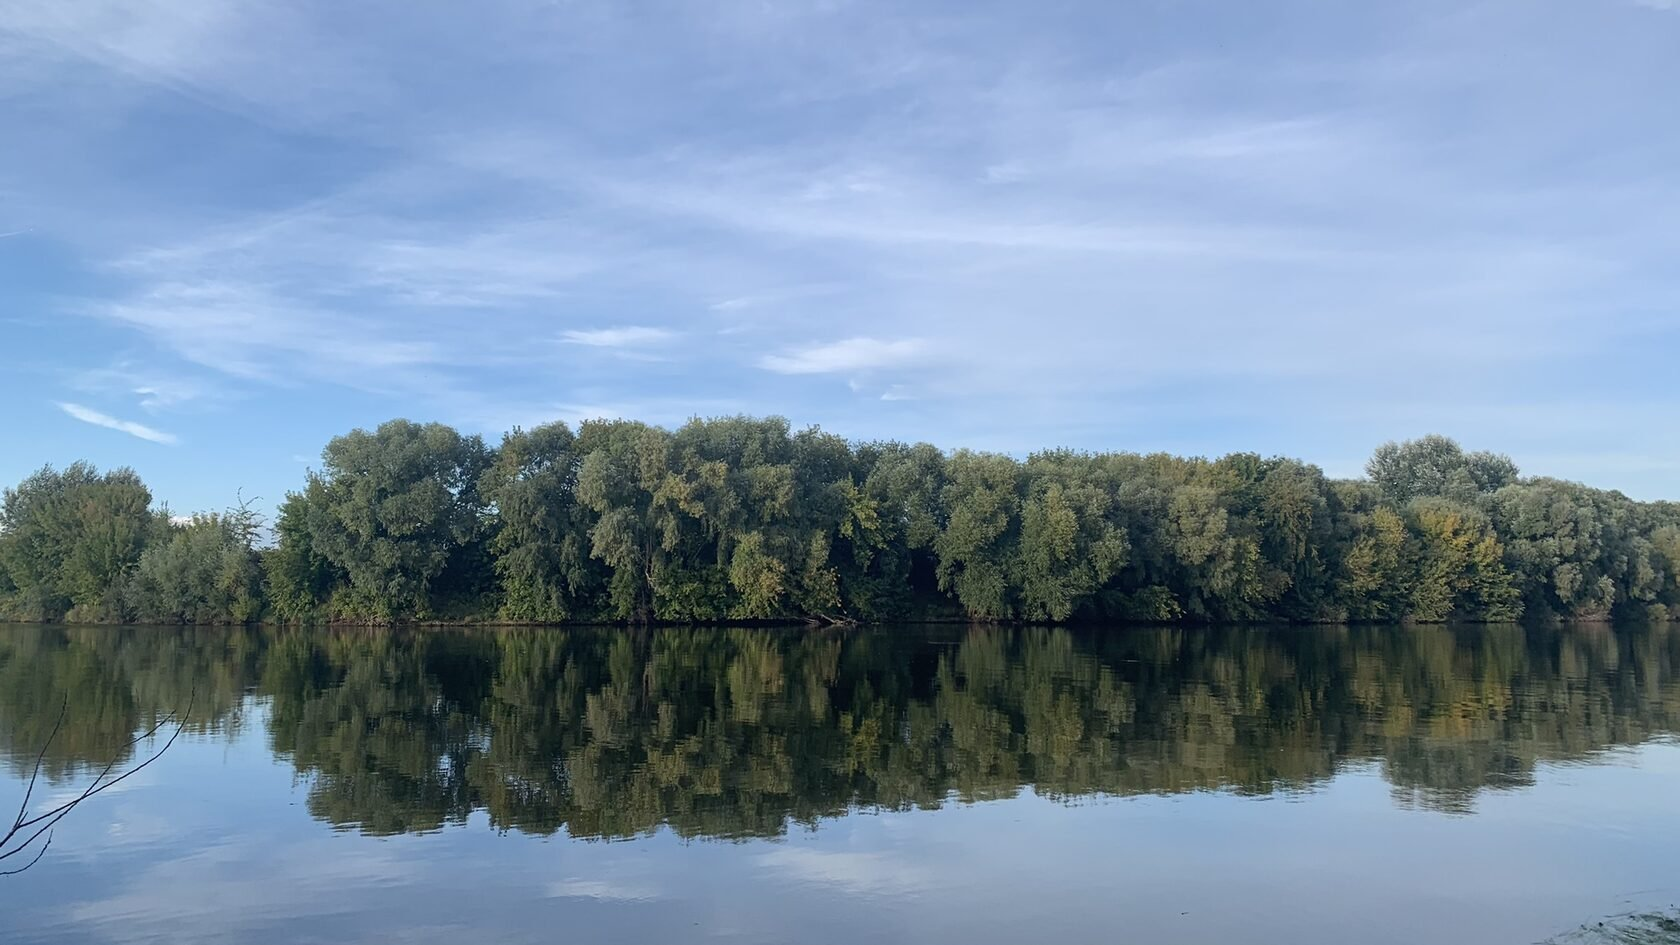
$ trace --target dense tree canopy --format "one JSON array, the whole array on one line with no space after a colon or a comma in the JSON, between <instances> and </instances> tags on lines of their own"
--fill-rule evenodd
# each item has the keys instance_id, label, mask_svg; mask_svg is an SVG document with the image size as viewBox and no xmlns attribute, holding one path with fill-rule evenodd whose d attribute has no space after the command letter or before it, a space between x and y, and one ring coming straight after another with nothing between
<instances>
[{"instance_id":1,"label":"dense tree canopy","mask_svg":"<svg viewBox=\"0 0 1680 945\"><path fill-rule=\"evenodd\" d=\"M1026 458L886 442L853 444L815 429L795 431L782 419L727 418L691 421L675 431L623 420L513 430L495 448L444 426L399 420L332 439L300 490L285 497L268 543L247 516L213 515L171 520L131 470L44 469L7 493L0 514L0 614L15 619L171 622L497 620L530 622L965 619L996 621L1501 621L1517 619L1665 619L1680 612L1680 508L1546 478L1522 478L1510 460L1436 436L1379 447L1363 480L1335 481L1305 462L1243 453L1216 459L1049 450Z\"/></svg>"},{"instance_id":2,"label":"dense tree canopy","mask_svg":"<svg viewBox=\"0 0 1680 945\"><path fill-rule=\"evenodd\" d=\"M76 463L61 471L46 467L5 493L0 512L0 591L5 593L5 610L19 619L47 619L112 620L125 616L122 598L126 584L148 545L166 536L169 515L150 511L151 495L134 471L120 468L101 475L88 464Z\"/></svg>"}]
</instances>

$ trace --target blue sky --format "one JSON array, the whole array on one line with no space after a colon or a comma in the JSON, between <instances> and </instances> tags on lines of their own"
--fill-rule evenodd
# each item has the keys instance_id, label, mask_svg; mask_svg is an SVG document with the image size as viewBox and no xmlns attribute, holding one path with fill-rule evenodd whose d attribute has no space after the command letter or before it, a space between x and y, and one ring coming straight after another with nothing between
<instances>
[{"instance_id":1,"label":"blue sky","mask_svg":"<svg viewBox=\"0 0 1680 945\"><path fill-rule=\"evenodd\" d=\"M46 461L133 465L176 510L225 507L237 487L272 501L298 482L329 436L395 416L439 420L488 435L557 418L629 416L673 425L694 414L775 413L845 434L1024 452L1039 447L1296 454L1349 476L1380 441L1436 431L1513 455L1523 467L1649 497L1680 498L1680 397L1672 380L1680 341L1680 1L1516 0L1480 3L1174 2L734 2L228 3L221 0L9 0L0 10L0 479L11 483Z\"/></svg>"}]
</instances>

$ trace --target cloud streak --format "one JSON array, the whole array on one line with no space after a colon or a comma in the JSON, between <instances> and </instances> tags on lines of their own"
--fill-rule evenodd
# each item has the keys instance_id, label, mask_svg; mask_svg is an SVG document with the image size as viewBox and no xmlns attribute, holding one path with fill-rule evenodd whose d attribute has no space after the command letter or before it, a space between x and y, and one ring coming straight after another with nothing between
<instances>
[{"instance_id":1,"label":"cloud streak","mask_svg":"<svg viewBox=\"0 0 1680 945\"><path fill-rule=\"evenodd\" d=\"M766 356L759 361L762 368L776 373L792 375L825 374L866 371L907 365L919 358L927 347L921 339L882 340L866 337L857 337L834 342L812 345Z\"/></svg>"},{"instance_id":2,"label":"cloud streak","mask_svg":"<svg viewBox=\"0 0 1680 945\"><path fill-rule=\"evenodd\" d=\"M84 423L121 432L141 439L160 444L171 445L178 443L178 438L174 435L136 422L119 419L78 404L65 402L57 402L56 406L67 415Z\"/></svg>"},{"instance_id":3,"label":"cloud streak","mask_svg":"<svg viewBox=\"0 0 1680 945\"><path fill-rule=\"evenodd\" d=\"M562 333L561 339L563 343L586 346L618 348L642 346L669 341L675 337L674 332L665 329L640 326L627 326L623 327L588 330L568 330Z\"/></svg>"},{"instance_id":4,"label":"cloud streak","mask_svg":"<svg viewBox=\"0 0 1680 945\"><path fill-rule=\"evenodd\" d=\"M62 269L10 282L62 377L129 360L155 375L98 395L141 399L149 416L236 398L256 416L284 409L302 434L279 455L311 448L353 416L425 415L493 434L504 424L620 407L662 422L717 405L820 423L842 432L1019 451L1049 445L1360 456L1382 438L1438 429L1507 452L1586 456L1598 448L1535 417L1510 425L1472 423L1473 407L1543 402L1561 375L1598 403L1606 441L1649 442L1661 461L1680 459L1680 447L1648 438L1625 408L1674 401L1658 383L1675 351L1679 131L1649 89L1680 82L1680 66L1633 2L1565 4L1541 30L1523 0L1487 0L1471 14L1443 16L1438 5L1277 10L1289 49L1245 38L1213 43L1202 23L1229 12L1211 0L1188 0L1142 22L1123 7L1082 0L1047 13L987 0L956 18L926 5L860 1L741 6L643 18L608 0L400 8L383 0L359 18L324 0L262 6L15 0L0 7L1 122L33 130L0 152L0 196L13 223L31 221ZM1632 463L1625 482L1578 463L1554 470L1640 491L1669 486ZM201 398L157 380L177 373L198 379ZM1419 409L1406 401L1417 390L1450 391Z\"/></svg>"}]
</instances>

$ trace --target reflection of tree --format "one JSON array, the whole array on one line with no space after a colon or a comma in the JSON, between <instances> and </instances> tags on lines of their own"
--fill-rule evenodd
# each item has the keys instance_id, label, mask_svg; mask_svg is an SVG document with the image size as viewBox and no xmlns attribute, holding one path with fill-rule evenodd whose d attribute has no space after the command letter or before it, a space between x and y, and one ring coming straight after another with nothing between
<instances>
[{"instance_id":1,"label":"reflection of tree","mask_svg":"<svg viewBox=\"0 0 1680 945\"><path fill-rule=\"evenodd\" d=\"M1025 786L1055 797L1221 790L1255 794L1311 789L1348 764L1379 763L1400 802L1468 812L1481 792L1529 785L1537 763L1571 759L1675 730L1680 721L1680 633L1658 628L1620 634L1601 628L1550 630L1488 629L1157 629L1104 633L990 628L930 635L726 629L259 633L25 631L0 637L0 749L28 745L41 720L32 707L69 695L65 751L49 774L100 762L195 675L205 679L215 713L226 716L248 686L270 702L272 747L313 779L309 807L321 819L379 834L436 829L483 809L497 829L617 838L668 825L684 836L768 836L860 806L902 808L1011 795ZM27 665L44 681L17 695Z\"/></svg>"},{"instance_id":2,"label":"reflection of tree","mask_svg":"<svg viewBox=\"0 0 1680 945\"><path fill-rule=\"evenodd\" d=\"M192 701L196 705L187 730L200 732L237 726L240 701L251 682L265 635L245 628L117 628L10 626L0 629L0 759L19 776L27 776L40 748L47 746L41 773L54 782L95 771L114 761L120 766L132 759L132 736ZM47 739L63 708L63 724L56 738Z\"/></svg>"}]
</instances>

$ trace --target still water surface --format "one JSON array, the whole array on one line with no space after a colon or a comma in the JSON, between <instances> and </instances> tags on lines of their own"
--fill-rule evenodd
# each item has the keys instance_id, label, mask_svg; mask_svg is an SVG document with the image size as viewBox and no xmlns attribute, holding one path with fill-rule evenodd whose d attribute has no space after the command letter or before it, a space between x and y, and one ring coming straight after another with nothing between
<instances>
[{"instance_id":1,"label":"still water surface","mask_svg":"<svg viewBox=\"0 0 1680 945\"><path fill-rule=\"evenodd\" d=\"M195 702L190 731L153 767L75 811L38 867L0 882L0 940L10 943L594 942L1245 943L1524 943L1590 940L1579 928L1615 914L1672 909L1680 886L1680 630L1471 628L772 631L768 630L477 630L413 632L1 627L0 632L0 806L14 803L62 705L68 717L45 759L48 797L67 797L156 717Z\"/></svg>"}]
</instances>

